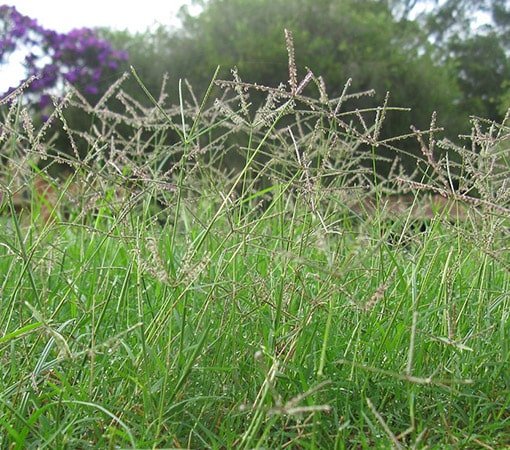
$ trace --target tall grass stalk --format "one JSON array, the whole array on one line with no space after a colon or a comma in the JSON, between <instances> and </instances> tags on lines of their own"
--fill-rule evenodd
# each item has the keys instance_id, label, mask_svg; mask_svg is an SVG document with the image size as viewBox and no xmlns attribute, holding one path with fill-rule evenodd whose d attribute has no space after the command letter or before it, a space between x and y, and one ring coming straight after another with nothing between
<instances>
[{"instance_id":1,"label":"tall grass stalk","mask_svg":"<svg viewBox=\"0 0 510 450\"><path fill-rule=\"evenodd\" d=\"M148 98L146 105L136 104L122 89L122 79L95 109L73 96L54 117L64 117L69 106L95 115L95 127L86 133L65 129L77 148L88 149L86 158L31 139L15 115L31 116L21 92L9 99L1 124L3 131L0 218L0 363L0 447L21 448L502 448L510 443L509 261L508 242L508 125L475 121L471 150L448 141L434 142L435 116L429 132L417 131L399 140L378 140L388 103L370 110L355 107L359 95L344 89L339 99L313 98L312 86L323 86L311 71L300 82L289 32L289 86L274 88L244 83L235 70L232 81L213 79L200 105L183 81L179 85L180 105L167 105L148 91L133 68L132 75ZM407 173L398 163L400 141L406 154L413 138L419 143L415 172ZM393 170L385 178L378 172L379 148L395 151ZM37 195L36 182L40 174L49 184L44 196ZM59 180L57 165L69 167L73 175Z\"/></svg>"}]
</instances>

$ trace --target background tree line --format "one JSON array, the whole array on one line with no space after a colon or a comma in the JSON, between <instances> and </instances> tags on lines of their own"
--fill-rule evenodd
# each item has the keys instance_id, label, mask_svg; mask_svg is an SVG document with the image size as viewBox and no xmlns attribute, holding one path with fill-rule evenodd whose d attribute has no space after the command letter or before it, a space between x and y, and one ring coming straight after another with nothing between
<instances>
[{"instance_id":1,"label":"background tree line","mask_svg":"<svg viewBox=\"0 0 510 450\"><path fill-rule=\"evenodd\" d=\"M510 6L507 0L298 0L201 0L201 13L192 16L185 8L181 12L182 27L175 29L162 26L154 31L135 34L104 29L98 30L100 37L111 44L113 48L127 51L129 58L118 62L98 84L97 92L83 92L84 96L93 104L116 77L133 65L149 90L155 94L159 91L164 73L169 73L169 100L177 102L177 79L187 78L198 96L204 93L217 66L221 66L220 77L230 78L229 70L236 65L242 80L275 87L288 78L287 57L283 35L284 27L293 32L299 72L303 75L306 67L325 78L329 96L339 96L347 79L352 78L352 92L375 89L376 95L371 98L366 97L356 106L361 108L381 105L390 90L390 105L411 108L409 112L389 112L382 132L382 137L392 137L407 133L411 124L423 130L429 126L432 112L437 111L439 125L444 126L450 139L469 132L471 115L501 121L510 105ZM130 79L124 86L128 93L143 103L149 102L134 79ZM87 128L87 121L77 113L69 120L78 128ZM478 25L483 18L485 25Z\"/></svg>"},{"instance_id":2,"label":"background tree line","mask_svg":"<svg viewBox=\"0 0 510 450\"><path fill-rule=\"evenodd\" d=\"M330 96L339 95L347 79L353 78L352 90L376 89L373 105L380 104L389 89L392 105L413 108L406 118L400 113L388 118L386 133L392 135L407 131L410 123L423 128L429 124L432 111L436 110L441 123L453 134L469 131L468 115L475 115L494 120L501 120L510 104L510 8L508 0L448 0L444 1L412 0L210 0L201 2L202 12L194 17L184 9L181 13L182 28L172 30L161 26L155 33L135 34L102 30L103 35L130 54L129 63L135 66L141 77L150 89L157 93L163 72L168 72L172 80L187 78L199 93L204 91L217 65L222 67L222 76L227 77L231 67L236 66L243 80L276 86L287 78L287 59L283 35L284 27L293 31L299 69L303 75L306 66L325 78ZM476 25L484 19L488 22L482 26Z\"/></svg>"}]
</instances>

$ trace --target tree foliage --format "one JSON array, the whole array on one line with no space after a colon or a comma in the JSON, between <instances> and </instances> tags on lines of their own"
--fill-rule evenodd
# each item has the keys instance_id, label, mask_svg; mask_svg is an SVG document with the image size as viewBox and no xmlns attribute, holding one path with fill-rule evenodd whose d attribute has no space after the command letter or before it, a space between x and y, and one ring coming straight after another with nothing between
<instances>
[{"instance_id":1,"label":"tree foliage","mask_svg":"<svg viewBox=\"0 0 510 450\"><path fill-rule=\"evenodd\" d=\"M437 111L439 125L445 126L451 139L469 130L468 116L476 115L500 121L509 107L510 89L510 8L508 0L294 0L210 0L200 2L203 10L196 16L182 9L182 26L177 29L160 28L154 32L133 34L102 29L97 31L99 39L83 31L73 36L61 36L59 40L73 46L74 54L79 56L82 43L91 41L90 51L85 52L92 61L81 59L80 65L96 67L95 71L82 71L86 76L80 82L90 96L95 88L92 78L111 63L117 72L133 65L149 90L155 94L159 91L164 72L169 74L169 101L178 101L177 81L185 77L194 88L198 98L204 93L217 66L221 65L220 77L229 78L231 68L235 66L243 80L275 87L288 79L287 57L283 32L285 28L293 31L299 75L304 76L307 67L324 78L329 96L339 96L347 80L352 79L352 92L375 89L374 98L364 97L351 107L360 109L380 105L390 91L390 105L412 108L409 112L388 112L382 136L394 137L408 132L411 125L424 129L428 127L432 113ZM123 85L132 97L142 102L148 100L132 78ZM72 77L82 74L67 62L58 75L69 82L78 83ZM37 26L26 18L20 29L11 18L9 30L13 36L23 28ZM482 13L491 20L484 27L475 27ZM115 62L105 62L99 57L106 48ZM112 49L122 49L129 52L129 61L122 61L121 54ZM0 50L9 51L13 42L3 39ZM104 74L113 72L104 70L96 86L106 87ZM51 50L50 55L62 54Z\"/></svg>"},{"instance_id":2,"label":"tree foliage","mask_svg":"<svg viewBox=\"0 0 510 450\"><path fill-rule=\"evenodd\" d=\"M412 112L389 116L385 132L389 135L407 133L411 124L422 128L427 127L432 112L438 110L440 119L448 126L458 127L458 119L455 114L455 104L459 96L451 65L435 63L427 37L415 22L407 21L405 26L396 20L386 2L371 0L354 1L316 0L209 0L199 16L183 13L183 27L175 33L167 33L166 46L162 44L165 39L162 31L158 38L158 48L162 51L158 61L165 61L173 79L187 77L199 93L204 91L217 65L222 67L221 76L228 77L230 68L236 66L242 78L246 81L275 86L288 78L287 57L283 35L284 27L293 32L299 72L304 75L306 66L325 79L330 96L340 95L347 79L353 78L352 91L375 89L377 94L369 104L361 103L357 107L380 105L389 90L392 105L412 108ZM141 73L152 81L151 66L142 63Z\"/></svg>"},{"instance_id":3,"label":"tree foliage","mask_svg":"<svg viewBox=\"0 0 510 450\"><path fill-rule=\"evenodd\" d=\"M424 31L436 47L436 54L445 64L452 63L455 67L455 77L462 95L458 103L459 110L464 111L466 115L477 115L500 122L509 106L507 91L510 78L510 2L506 0L447 0L430 2L429 0L393 0L392 5L413 3L414 9L434 4L432 9L418 17Z\"/></svg>"},{"instance_id":4,"label":"tree foliage","mask_svg":"<svg viewBox=\"0 0 510 450\"><path fill-rule=\"evenodd\" d=\"M452 40L449 44L457 69L457 76L459 85L463 94L459 107L471 114L498 121L501 117L499 107L504 90L506 81L510 80L510 62L496 33L492 31L487 34L475 35L464 40Z\"/></svg>"}]
</instances>

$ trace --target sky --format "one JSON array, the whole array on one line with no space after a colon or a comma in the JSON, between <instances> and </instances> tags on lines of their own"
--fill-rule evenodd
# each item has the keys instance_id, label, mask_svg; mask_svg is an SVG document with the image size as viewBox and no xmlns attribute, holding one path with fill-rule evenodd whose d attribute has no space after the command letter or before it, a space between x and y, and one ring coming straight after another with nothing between
<instances>
[{"instance_id":1,"label":"sky","mask_svg":"<svg viewBox=\"0 0 510 450\"><path fill-rule=\"evenodd\" d=\"M61 0L8 0L0 3L15 6L20 13L35 19L44 27L60 32L66 32L74 28L106 26L115 29L127 29L134 32L145 30L159 24L177 26L179 22L177 16L179 9L184 5L190 5L192 0L87 0L83 1ZM8 64L0 65L0 93L4 91L9 87L17 84L23 76L21 62L24 55L15 53L10 56Z\"/></svg>"}]
</instances>

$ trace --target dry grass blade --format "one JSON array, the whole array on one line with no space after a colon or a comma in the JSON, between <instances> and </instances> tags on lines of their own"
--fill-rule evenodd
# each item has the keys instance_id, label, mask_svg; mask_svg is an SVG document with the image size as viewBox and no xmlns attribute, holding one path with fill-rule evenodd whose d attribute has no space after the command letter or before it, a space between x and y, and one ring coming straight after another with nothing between
<instances>
[{"instance_id":1,"label":"dry grass blade","mask_svg":"<svg viewBox=\"0 0 510 450\"><path fill-rule=\"evenodd\" d=\"M285 29L284 31L285 35L285 39L288 56L289 83L292 95L296 94L298 89L297 78L297 70L295 58L295 54L293 38L291 30Z\"/></svg>"}]
</instances>

